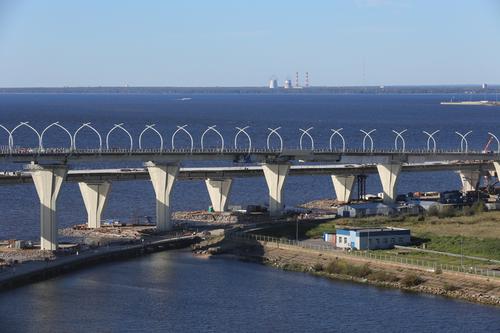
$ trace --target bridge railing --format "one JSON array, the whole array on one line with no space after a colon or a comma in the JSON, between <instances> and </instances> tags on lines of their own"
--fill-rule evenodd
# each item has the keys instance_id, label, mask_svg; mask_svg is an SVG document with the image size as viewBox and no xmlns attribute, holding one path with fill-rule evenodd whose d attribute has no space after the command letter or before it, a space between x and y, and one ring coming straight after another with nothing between
<instances>
[{"instance_id":1,"label":"bridge railing","mask_svg":"<svg viewBox=\"0 0 500 333\"><path fill-rule=\"evenodd\" d=\"M150 152L162 153L169 151L165 149L166 138L170 138L172 151L176 151L175 146L175 140L177 136L182 135L187 136L188 141L184 139L183 144L188 144L185 150L192 152L197 144L201 151L214 152L231 152L227 144L232 138L234 142L234 149L239 152L244 151L251 152L255 150L249 126L240 127L236 126L233 133L223 135L216 125L207 126L205 130L201 129L201 137L195 139L187 125L177 126L176 130L168 136L157 129L156 124L146 124L138 136L123 123L114 124L108 131L100 131L89 122L81 124L82 125L72 132L58 121L54 122L43 128L35 128L26 120L10 128L0 124L0 131L8 135L8 151L13 152L18 141L19 130L23 129L30 131L35 134L38 141L33 148L43 151L47 144L46 133L50 130L60 130L59 138L61 139L61 134L69 139L69 148L72 152L77 150L78 134L83 135L81 131L84 130L99 138L99 151L109 150L113 146L112 133L125 135L125 141L122 137L121 144L126 144L127 148L123 151L144 151L143 135L147 132L160 139L156 144L159 149L154 149ZM328 136L328 141L322 141L329 149L317 149L319 140L315 140L314 127L297 128L295 142L297 150L320 152L336 152L359 151L365 153L375 152L375 136L377 129L358 129L362 134L362 140L356 137L356 145L361 146L361 149L347 149L347 141L354 141L352 137L346 137L344 128L330 129ZM389 141L393 141L393 149L378 151L403 154L407 152L408 129L392 129ZM282 151L287 149L284 139L280 132L282 128L279 126L275 128L267 128L266 151ZM419 140L426 149L420 151L428 153L439 153L437 138L438 133L442 134L440 130L428 131L419 131ZM469 153L469 137L473 131L464 132L455 131L453 135L457 146L457 152ZM490 139L486 147L496 148L496 153L500 155L500 141L494 133L486 132ZM205 139L212 135L212 143L208 145ZM411 129L415 134L410 137L414 141L416 137L415 129ZM243 144L238 145L238 137L244 140ZM279 148L272 149L276 144L276 140L279 140ZM288 140L291 133L287 133ZM273 146L271 140L275 141ZM139 150L135 149L138 145Z\"/></svg>"},{"instance_id":2,"label":"bridge railing","mask_svg":"<svg viewBox=\"0 0 500 333\"><path fill-rule=\"evenodd\" d=\"M133 149L118 148L100 149L91 149L53 148L28 148L18 147L11 149L6 149L3 146L0 150L0 154L5 156L10 155L23 155L32 156L55 155L63 155L67 156L76 155L92 155L96 154L105 155L111 155L115 154L126 155L142 155L183 154L187 155L200 154L222 154L236 155L268 154L285 156L299 152L303 155L319 155L338 154L339 156L346 155L366 155L371 156L379 154L404 156L411 155L457 155L457 157L471 155L494 156L500 156L498 153L469 150L466 152L459 150L446 150L442 149L433 151L429 151L424 149L408 149L404 152L392 149L379 149L368 152L361 149L347 149L343 150L335 149L319 149L309 150L305 149L283 150L277 149L257 148L247 149L227 148L221 149L217 148L171 149L157 149L153 148Z\"/></svg>"},{"instance_id":3,"label":"bridge railing","mask_svg":"<svg viewBox=\"0 0 500 333\"><path fill-rule=\"evenodd\" d=\"M496 278L500 278L500 271L472 266L444 264L436 262L418 259L408 258L404 258L400 256L385 254L380 254L375 251L360 251L356 250L350 251L343 250L329 244L315 244L305 241L298 241L289 239L279 238L263 235L253 234L242 232L234 232L226 235L229 239L238 240L252 240L262 242L273 243L277 247L284 245L324 252L329 252L341 255L356 257L362 257L368 259L420 267L435 272L439 270L443 271L483 276Z\"/></svg>"}]
</instances>

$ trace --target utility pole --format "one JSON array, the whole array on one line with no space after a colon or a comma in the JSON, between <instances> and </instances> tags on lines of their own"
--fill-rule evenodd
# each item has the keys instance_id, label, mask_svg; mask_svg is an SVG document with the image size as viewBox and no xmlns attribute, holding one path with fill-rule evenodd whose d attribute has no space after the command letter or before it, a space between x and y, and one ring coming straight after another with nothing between
<instances>
[{"instance_id":1,"label":"utility pole","mask_svg":"<svg viewBox=\"0 0 500 333\"><path fill-rule=\"evenodd\" d=\"M297 215L296 220L296 241L298 244L298 220L299 220Z\"/></svg>"}]
</instances>

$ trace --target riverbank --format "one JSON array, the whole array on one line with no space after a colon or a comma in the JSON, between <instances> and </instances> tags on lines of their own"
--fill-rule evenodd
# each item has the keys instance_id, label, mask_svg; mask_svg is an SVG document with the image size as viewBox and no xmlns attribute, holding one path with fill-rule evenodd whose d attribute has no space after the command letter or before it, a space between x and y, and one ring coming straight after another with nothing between
<instances>
[{"instance_id":1,"label":"riverbank","mask_svg":"<svg viewBox=\"0 0 500 333\"><path fill-rule=\"evenodd\" d=\"M424 269L420 267L390 262L383 262L361 257L354 257L337 253L331 253L281 244L251 240L240 240L224 238L216 241L200 243L195 252L215 257L221 255L271 266L279 269L302 272L334 280L343 280L389 288L395 288L406 291L431 294L465 300L477 303L500 306L500 280L481 276L475 276L462 273Z\"/></svg>"},{"instance_id":2,"label":"riverbank","mask_svg":"<svg viewBox=\"0 0 500 333\"><path fill-rule=\"evenodd\" d=\"M144 254L170 249L176 249L188 247L206 238L210 239L224 234L224 228L235 229L245 226L270 223L279 223L279 221L269 221L268 217L264 215L251 216L242 218L233 214L221 214L195 211L183 214L183 223L177 223L176 231L165 233L158 233L154 225L116 224L103 226L96 229L90 229L84 224L77 225L59 230L59 234L65 241L60 243L57 251L40 250L39 244L34 241L13 239L0 241L0 290L14 287L36 281L45 279L77 269L102 262L124 259Z\"/></svg>"},{"instance_id":3,"label":"riverbank","mask_svg":"<svg viewBox=\"0 0 500 333\"><path fill-rule=\"evenodd\" d=\"M0 272L0 290L7 289L46 279L92 265L101 263L129 258L160 251L183 248L190 246L201 239L196 235L183 235L177 236L166 235L152 237L146 241L134 244L96 247L89 250L68 255L56 256L52 259L43 261L39 260L26 262L5 267Z\"/></svg>"},{"instance_id":4,"label":"riverbank","mask_svg":"<svg viewBox=\"0 0 500 333\"><path fill-rule=\"evenodd\" d=\"M410 229L412 237L412 246L429 250L449 253L456 256L439 256L415 251L405 254L407 258L431 261L438 263L459 265L463 264L496 270L500 270L500 266L493 261L500 261L500 211L451 211L449 216L443 216L428 214L417 215L381 216L375 216L355 218L337 218L315 223L299 223L298 232L300 239L321 239L324 233L335 233L338 227L397 227ZM297 230L294 224L284 224L258 231L262 235L295 239ZM462 262L461 255L493 260L492 262L468 260ZM397 249L378 251L390 255L397 255L402 251Z\"/></svg>"}]
</instances>

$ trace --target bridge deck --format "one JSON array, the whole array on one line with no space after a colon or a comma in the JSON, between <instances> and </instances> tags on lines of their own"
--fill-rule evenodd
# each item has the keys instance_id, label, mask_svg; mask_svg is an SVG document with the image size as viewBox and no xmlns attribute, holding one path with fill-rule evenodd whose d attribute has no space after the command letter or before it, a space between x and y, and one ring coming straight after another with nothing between
<instances>
[{"instance_id":1,"label":"bridge deck","mask_svg":"<svg viewBox=\"0 0 500 333\"><path fill-rule=\"evenodd\" d=\"M54 148L40 149L23 148L11 150L0 150L0 160L7 162L57 162L80 161L155 161L159 162L209 160L220 160L239 161L250 160L255 162L300 160L307 161L323 161L353 163L381 163L385 161L394 160L410 163L421 163L426 161L483 160L500 160L500 153L477 151L464 151L442 150L433 151L423 150L375 150L371 151L354 149L338 150L317 149L313 150L287 149L282 150L264 149L192 149L159 150L151 149L108 149L104 150L94 149L79 149L75 150L62 148L58 149Z\"/></svg>"},{"instance_id":2,"label":"bridge deck","mask_svg":"<svg viewBox=\"0 0 500 333\"><path fill-rule=\"evenodd\" d=\"M145 180L149 180L149 176L148 171L144 168L123 168L117 169L69 170L67 176L66 181L72 182L109 180L114 181ZM258 177L263 176L262 166L232 166L230 167L202 167L180 168L179 179L189 180L192 179ZM289 175L331 175L370 174L377 173L376 165L345 165L334 164L330 165L291 165ZM452 163L435 163L403 164L402 169L403 172L416 172L456 170L462 170L482 168L484 170L493 170L491 163L485 162L454 162ZM0 185L32 183L32 179L29 172L23 171L21 172L11 172L0 174Z\"/></svg>"}]
</instances>

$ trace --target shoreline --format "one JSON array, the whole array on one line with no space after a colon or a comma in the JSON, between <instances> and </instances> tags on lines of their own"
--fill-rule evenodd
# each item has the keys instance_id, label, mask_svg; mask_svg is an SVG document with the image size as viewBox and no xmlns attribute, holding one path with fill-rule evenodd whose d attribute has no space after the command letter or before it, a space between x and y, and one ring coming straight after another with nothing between
<instances>
[{"instance_id":1,"label":"shoreline","mask_svg":"<svg viewBox=\"0 0 500 333\"><path fill-rule=\"evenodd\" d=\"M485 305L500 307L500 280L477 276L468 276L464 274L456 274L449 272L431 272L422 268L376 262L371 260L356 258L318 251L287 246L281 246L277 247L265 242L259 242L237 241L225 239L217 244L205 244L215 250L209 251L209 256L214 259L218 257L256 263L287 271L301 272L326 279L351 282L386 288L397 289L407 292L430 294ZM346 263L352 268L353 274L348 274L341 272L335 273L327 271L326 267L331 261L342 263ZM404 285L409 276L421 279L414 285ZM354 276L364 269L372 272L365 276Z\"/></svg>"},{"instance_id":2,"label":"shoreline","mask_svg":"<svg viewBox=\"0 0 500 333\"><path fill-rule=\"evenodd\" d=\"M0 291L11 289L32 283L44 280L80 269L102 263L132 258L152 253L174 249L186 248L198 242L201 239L195 235L172 238L162 238L152 241L138 244L101 247L81 253L62 257L49 261L32 261L20 264L0 272Z\"/></svg>"}]
</instances>

